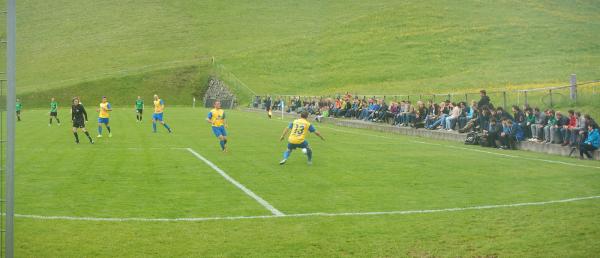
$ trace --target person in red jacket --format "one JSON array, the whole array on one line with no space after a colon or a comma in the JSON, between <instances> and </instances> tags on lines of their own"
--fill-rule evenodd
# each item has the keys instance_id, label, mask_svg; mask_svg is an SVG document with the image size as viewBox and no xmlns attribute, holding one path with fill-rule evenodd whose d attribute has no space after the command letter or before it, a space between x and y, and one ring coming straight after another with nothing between
<instances>
[{"instance_id":1,"label":"person in red jacket","mask_svg":"<svg viewBox=\"0 0 600 258\"><path fill-rule=\"evenodd\" d=\"M577 124L577 119L579 119L575 116L575 112L573 110L569 110L568 113L568 123L562 126L561 131L561 135L563 138L563 143L560 145L565 146L570 145L571 143L572 134L575 133L574 130L576 128Z\"/></svg>"}]
</instances>

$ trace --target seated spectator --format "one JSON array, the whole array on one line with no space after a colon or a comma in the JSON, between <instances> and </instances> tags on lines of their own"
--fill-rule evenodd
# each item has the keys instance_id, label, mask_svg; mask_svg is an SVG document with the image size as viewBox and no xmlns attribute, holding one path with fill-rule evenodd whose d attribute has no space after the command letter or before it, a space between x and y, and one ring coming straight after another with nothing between
<instances>
[{"instance_id":1,"label":"seated spectator","mask_svg":"<svg viewBox=\"0 0 600 258\"><path fill-rule=\"evenodd\" d=\"M386 104L385 100L382 100L380 108L375 112L373 120L375 122L380 122L385 121L385 118L389 109L387 104Z\"/></svg>"},{"instance_id":2,"label":"seated spectator","mask_svg":"<svg viewBox=\"0 0 600 258\"><path fill-rule=\"evenodd\" d=\"M389 118L390 119L394 120L392 125L395 125L395 119L398 114L399 114L400 108L397 102L392 102L392 103L388 111L388 113L386 116L386 123L389 122Z\"/></svg>"},{"instance_id":3,"label":"seated spectator","mask_svg":"<svg viewBox=\"0 0 600 258\"><path fill-rule=\"evenodd\" d=\"M445 112L448 112L448 108L446 107L446 103L442 103L441 105L440 103L440 110L436 120L432 123L425 129L432 129L430 130L437 129L438 129L438 126L441 126L440 130L442 130L446 119L446 117L449 115Z\"/></svg>"},{"instance_id":4,"label":"seated spectator","mask_svg":"<svg viewBox=\"0 0 600 258\"><path fill-rule=\"evenodd\" d=\"M360 121L361 120L367 121L372 113L376 107L373 100L371 99L370 98L369 102L365 108L364 106L359 117Z\"/></svg>"},{"instance_id":5,"label":"seated spectator","mask_svg":"<svg viewBox=\"0 0 600 258\"><path fill-rule=\"evenodd\" d=\"M434 123L433 122L437 120L440 112L440 106L437 104L436 103L432 103L429 107L427 115L425 118L425 122L424 124L425 128L429 128L430 125Z\"/></svg>"},{"instance_id":6,"label":"seated spectator","mask_svg":"<svg viewBox=\"0 0 600 258\"><path fill-rule=\"evenodd\" d=\"M512 120L506 119L502 121L502 130L499 136L499 141L501 142L501 146L498 148L505 149L509 149L514 150L516 148L515 142L521 140L523 136L523 132L521 128L518 124L513 124Z\"/></svg>"},{"instance_id":7,"label":"seated spectator","mask_svg":"<svg viewBox=\"0 0 600 258\"><path fill-rule=\"evenodd\" d=\"M524 131L526 127L526 116L525 112L520 109L517 105L513 105L512 107L513 117L513 123L516 124L521 127L522 131Z\"/></svg>"},{"instance_id":8,"label":"seated spectator","mask_svg":"<svg viewBox=\"0 0 600 258\"><path fill-rule=\"evenodd\" d=\"M575 114L574 110L569 110L567 120L568 120L567 124L563 125L560 129L560 133L562 137L562 146L566 146L571 144L572 140L571 139L571 133L572 135L574 129L577 125L578 119L575 115Z\"/></svg>"},{"instance_id":9,"label":"seated spectator","mask_svg":"<svg viewBox=\"0 0 600 258\"><path fill-rule=\"evenodd\" d=\"M472 101L470 106L468 107L462 107L462 110L461 115L458 122L459 124L459 131L463 129L466 125L473 117L477 106L477 102L476 101Z\"/></svg>"},{"instance_id":10,"label":"seated spectator","mask_svg":"<svg viewBox=\"0 0 600 258\"><path fill-rule=\"evenodd\" d=\"M546 115L548 111L547 109L545 112L540 112L539 107L538 109L537 107L533 109L533 115L535 116L535 120L534 124L531 125L531 132L532 136L531 141L535 141L540 142L544 139L544 128L547 122Z\"/></svg>"},{"instance_id":11,"label":"seated spectator","mask_svg":"<svg viewBox=\"0 0 600 258\"><path fill-rule=\"evenodd\" d=\"M411 122L411 117L414 117L415 115L415 108L411 103L410 101L406 101L405 104L404 112L402 114L402 121L401 126L408 126Z\"/></svg>"},{"instance_id":12,"label":"seated spectator","mask_svg":"<svg viewBox=\"0 0 600 258\"><path fill-rule=\"evenodd\" d=\"M460 115L461 111L460 105L457 105L453 103L453 107L452 111L448 117L446 117L445 125L445 129L449 131L453 131L453 129ZM462 104L463 106L465 105L463 104Z\"/></svg>"},{"instance_id":13,"label":"seated spectator","mask_svg":"<svg viewBox=\"0 0 600 258\"><path fill-rule=\"evenodd\" d=\"M575 112L576 119L577 119L576 123L575 128L572 129L570 134L571 136L570 142L570 146L573 147L578 146L581 142L582 141L581 136L581 132L587 130L586 127L586 121L584 116L579 112Z\"/></svg>"},{"instance_id":14,"label":"seated spectator","mask_svg":"<svg viewBox=\"0 0 600 258\"><path fill-rule=\"evenodd\" d=\"M503 108L501 107L496 107L495 118L499 121L503 121L501 120L508 119L514 121L514 119L509 113L505 112Z\"/></svg>"},{"instance_id":15,"label":"seated spectator","mask_svg":"<svg viewBox=\"0 0 600 258\"><path fill-rule=\"evenodd\" d=\"M498 141L500 133L502 130L502 125L499 123L493 118L489 121L488 128L483 130L482 134L485 139L487 147L491 147L496 148L500 145Z\"/></svg>"},{"instance_id":16,"label":"seated spectator","mask_svg":"<svg viewBox=\"0 0 600 258\"><path fill-rule=\"evenodd\" d=\"M464 133L470 131L475 131L478 124L479 118L479 112L477 109L476 101L471 106L469 111L467 114L466 118L468 118L469 119L465 125L465 126L460 129L459 128L459 133Z\"/></svg>"},{"instance_id":17,"label":"seated spectator","mask_svg":"<svg viewBox=\"0 0 600 258\"><path fill-rule=\"evenodd\" d=\"M580 159L584 159L584 153L588 158L589 159L593 159L592 152L596 150L600 147L600 135L598 129L599 128L591 123L589 123L587 127L588 130L587 137L580 145Z\"/></svg>"},{"instance_id":18,"label":"seated spectator","mask_svg":"<svg viewBox=\"0 0 600 258\"><path fill-rule=\"evenodd\" d=\"M566 125L568 125L569 120L567 117L563 116L561 112L557 111L555 114L556 119L556 123L551 129L551 143L562 144L563 136L562 138L561 129Z\"/></svg>"},{"instance_id":19,"label":"seated spectator","mask_svg":"<svg viewBox=\"0 0 600 258\"><path fill-rule=\"evenodd\" d=\"M553 134L551 133L552 131L551 129L555 126L557 121L555 117L555 113L554 110L549 110L546 114L546 121L543 131L544 129L544 137L545 141L544 142L549 145L552 141Z\"/></svg>"},{"instance_id":20,"label":"seated spectator","mask_svg":"<svg viewBox=\"0 0 600 258\"><path fill-rule=\"evenodd\" d=\"M409 118L409 126L413 127L414 128L421 127L418 125L422 125L424 121L424 117L427 113L427 109L422 101L418 101L417 104L416 109L415 107L414 112Z\"/></svg>"}]
</instances>

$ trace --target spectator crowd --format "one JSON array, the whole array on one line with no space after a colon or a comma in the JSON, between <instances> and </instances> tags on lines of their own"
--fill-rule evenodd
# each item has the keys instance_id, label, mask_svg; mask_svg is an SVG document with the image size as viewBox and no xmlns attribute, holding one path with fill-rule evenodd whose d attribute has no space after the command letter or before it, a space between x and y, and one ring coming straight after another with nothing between
<instances>
[{"instance_id":1,"label":"spectator crowd","mask_svg":"<svg viewBox=\"0 0 600 258\"><path fill-rule=\"evenodd\" d=\"M590 115L570 110L565 113L551 109L540 110L539 108L526 105L522 107L514 106L509 110L494 106L484 90L481 90L479 102L474 100L469 103L445 101L438 103L431 101L420 101L413 102L406 100L387 102L383 99L354 97L349 94L332 98L306 97L293 97L286 102L280 98L273 100L270 96L262 97L256 97L253 104L255 108L266 108L265 104L274 110L288 112L299 112L306 111L315 116L317 121L321 121L323 117L329 117L353 119L377 123L385 123L400 127L423 128L427 130L442 130L476 134L480 146L504 149L515 149L516 143L520 141L528 141L543 144L558 144L579 149L581 159L585 157L592 159L592 152L600 147L600 138L598 124Z\"/></svg>"}]
</instances>

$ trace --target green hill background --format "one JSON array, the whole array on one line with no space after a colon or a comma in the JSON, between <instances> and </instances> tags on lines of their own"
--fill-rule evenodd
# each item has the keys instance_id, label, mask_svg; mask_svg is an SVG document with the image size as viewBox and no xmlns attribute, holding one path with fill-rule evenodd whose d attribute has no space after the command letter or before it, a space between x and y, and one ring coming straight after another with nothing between
<instances>
[{"instance_id":1,"label":"green hill background","mask_svg":"<svg viewBox=\"0 0 600 258\"><path fill-rule=\"evenodd\" d=\"M118 93L136 94L152 84L158 90L167 78L190 89L181 91L181 102L190 98L196 84L164 73L176 73L191 67L196 67L198 83L203 83L210 72L212 57L253 91L262 94L292 94L311 95L350 91L355 93L378 94L429 93L484 88L500 88L567 84L570 73L576 73L580 81L600 79L600 1L410 1L195 1L191 0L159 1L108 0L104 1L39 1L18 1L18 92L30 102L29 106L38 105L37 97L54 95L53 90L70 97L70 91L88 92L92 95L114 90ZM129 88L142 87L129 92L121 92L121 84ZM139 79L155 77L157 81L153 84Z\"/></svg>"}]
</instances>

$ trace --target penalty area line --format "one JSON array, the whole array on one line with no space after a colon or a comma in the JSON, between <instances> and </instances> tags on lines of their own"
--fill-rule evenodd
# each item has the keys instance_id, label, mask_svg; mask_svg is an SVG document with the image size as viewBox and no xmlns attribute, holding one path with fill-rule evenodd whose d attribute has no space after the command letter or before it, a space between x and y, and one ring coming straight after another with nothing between
<instances>
[{"instance_id":1,"label":"penalty area line","mask_svg":"<svg viewBox=\"0 0 600 258\"><path fill-rule=\"evenodd\" d=\"M15 217L42 220L84 221L95 221L99 222L103 221L112 222L194 222L205 221L228 220L268 219L274 218L297 217L327 217L350 216L367 216L390 215L400 215L421 214L464 211L475 210L481 210L507 208L550 205L552 204L565 203L596 199L600 199L600 196L590 196L586 197L579 197L566 199L536 202L531 202L508 204L475 206L458 208L431 209L423 210L388 211L372 212L353 212L331 213L311 213L279 215L245 216L211 217L183 218L141 218L137 217L123 218L78 217L70 216L53 216L33 215L15 214Z\"/></svg>"},{"instance_id":2,"label":"penalty area line","mask_svg":"<svg viewBox=\"0 0 600 258\"><path fill-rule=\"evenodd\" d=\"M184 148L192 154L197 158L205 163L218 173L224 178L256 201L268 210L275 216L284 216L285 214L278 210L269 203L246 187L231 177L226 173L210 161L201 155L190 148Z\"/></svg>"}]
</instances>

